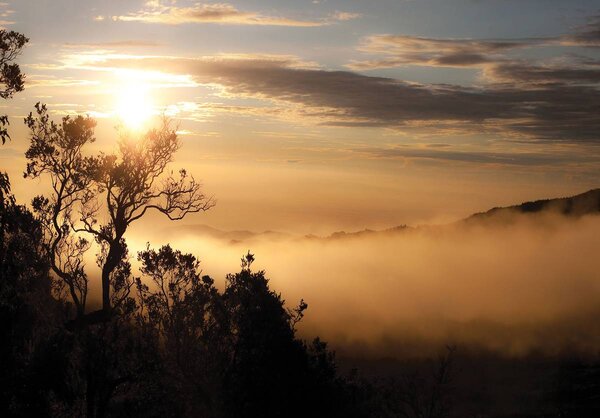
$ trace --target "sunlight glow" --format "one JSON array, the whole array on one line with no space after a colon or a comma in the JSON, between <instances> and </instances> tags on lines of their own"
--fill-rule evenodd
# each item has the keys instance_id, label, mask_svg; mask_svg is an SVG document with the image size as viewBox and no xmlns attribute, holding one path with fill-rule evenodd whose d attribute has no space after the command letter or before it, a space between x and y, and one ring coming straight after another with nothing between
<instances>
[{"instance_id":1,"label":"sunlight glow","mask_svg":"<svg viewBox=\"0 0 600 418\"><path fill-rule=\"evenodd\" d=\"M121 88L115 93L117 100L115 112L125 126L133 130L141 130L155 113L154 105L150 91L150 86L142 81L137 80L133 77L128 77L122 84Z\"/></svg>"}]
</instances>

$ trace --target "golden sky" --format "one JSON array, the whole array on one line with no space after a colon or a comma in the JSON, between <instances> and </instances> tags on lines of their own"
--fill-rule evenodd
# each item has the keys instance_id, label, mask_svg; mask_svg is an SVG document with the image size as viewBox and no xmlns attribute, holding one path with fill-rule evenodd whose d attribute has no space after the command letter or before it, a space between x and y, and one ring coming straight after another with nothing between
<instances>
[{"instance_id":1,"label":"golden sky","mask_svg":"<svg viewBox=\"0 0 600 418\"><path fill-rule=\"evenodd\" d=\"M222 3L187 1L116 1L20 0L0 3L2 26L25 33L31 40L19 61L27 76L26 91L1 105L10 116L13 141L1 150L0 159L11 175L17 196L27 200L39 190L31 180L20 180L28 137L21 120L38 100L46 103L56 118L69 114L88 114L98 119L96 147L109 151L115 146L118 124L141 132L164 114L176 122L183 144L173 168L184 167L204 182L206 192L218 200L217 208L184 222L208 224L224 229L282 230L305 234L448 221L494 206L582 192L599 184L600 145L599 92L600 11L593 1L578 0L566 8L561 1L512 1L494 2L465 0L371 1L241 1Z\"/></svg>"}]
</instances>

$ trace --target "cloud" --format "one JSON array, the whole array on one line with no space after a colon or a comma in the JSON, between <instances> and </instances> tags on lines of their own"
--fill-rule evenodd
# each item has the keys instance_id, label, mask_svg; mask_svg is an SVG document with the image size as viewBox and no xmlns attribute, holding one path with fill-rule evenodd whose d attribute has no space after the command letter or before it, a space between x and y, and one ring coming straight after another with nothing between
<instances>
[{"instance_id":1,"label":"cloud","mask_svg":"<svg viewBox=\"0 0 600 418\"><path fill-rule=\"evenodd\" d=\"M331 16L332 19L338 21L347 21L357 19L359 18L363 15L359 13L344 12L340 11L335 11Z\"/></svg>"},{"instance_id":2,"label":"cloud","mask_svg":"<svg viewBox=\"0 0 600 418\"><path fill-rule=\"evenodd\" d=\"M481 70L481 81L488 83L502 83L523 89L539 89L541 84L557 84L577 86L586 85L598 87L600 83L600 61L594 58L579 56L561 56L543 59L525 58L516 58L512 53L519 49L546 47L563 47L554 51L559 54L564 52L564 47L583 47L596 48L600 47L600 16L590 19L588 23L576 29L573 33L555 37L495 40L457 39L441 39L387 34L370 36L364 39L358 49L365 53L378 55L378 58L351 61L346 67L358 71L407 66L473 68Z\"/></svg>"},{"instance_id":3,"label":"cloud","mask_svg":"<svg viewBox=\"0 0 600 418\"><path fill-rule=\"evenodd\" d=\"M10 4L5 2L0 2L0 29L1 29L7 26L13 25L16 23L14 20L10 20L16 12L14 10L10 9Z\"/></svg>"},{"instance_id":4,"label":"cloud","mask_svg":"<svg viewBox=\"0 0 600 418\"><path fill-rule=\"evenodd\" d=\"M588 23L578 28L574 34L570 34L562 37L562 43L566 45L584 46L593 47L600 47L600 15L590 18Z\"/></svg>"},{"instance_id":5,"label":"cloud","mask_svg":"<svg viewBox=\"0 0 600 418\"><path fill-rule=\"evenodd\" d=\"M512 40L507 41L497 40L449 39L440 39L398 35L372 35L362 41L359 50L372 54L382 54L389 58L361 61L355 61L348 65L349 68L361 70L409 65L437 66L450 67L462 67L477 66L498 60L501 56L500 54L512 49L529 47L545 41L534 39Z\"/></svg>"},{"instance_id":6,"label":"cloud","mask_svg":"<svg viewBox=\"0 0 600 418\"><path fill-rule=\"evenodd\" d=\"M41 87L78 87L96 85L100 83L98 81L77 79L69 78L60 78L49 76L41 76L29 75L26 80L26 85L28 88Z\"/></svg>"},{"instance_id":7,"label":"cloud","mask_svg":"<svg viewBox=\"0 0 600 418\"><path fill-rule=\"evenodd\" d=\"M73 49L83 48L102 49L115 49L137 47L156 47L161 45L161 43L155 41L137 40L124 40L120 41L105 42L93 43L67 43L63 45L63 47Z\"/></svg>"},{"instance_id":8,"label":"cloud","mask_svg":"<svg viewBox=\"0 0 600 418\"><path fill-rule=\"evenodd\" d=\"M564 54L564 47L600 48L600 17L595 17L572 33L555 37L497 40L455 39L442 39L397 35L375 35L364 38L358 50L379 56L373 59L353 61L347 66L354 70L367 70L403 66L415 66L471 68L480 69L480 82L485 83L477 89L450 87L441 96L436 94L441 106L447 110L439 121L461 121L448 106L462 106L466 112L473 112L473 117L461 120L474 122L483 121L482 130L489 131L498 128L506 133L522 135L540 140L588 141L599 142L600 134L600 124L594 114L600 110L600 63L597 59L583 56L557 56L549 58L517 58L512 54L515 50L527 48L552 47L555 54ZM422 114L432 114L436 106L420 97L418 102L426 104Z\"/></svg>"},{"instance_id":9,"label":"cloud","mask_svg":"<svg viewBox=\"0 0 600 418\"><path fill-rule=\"evenodd\" d=\"M464 39L446 39L386 34L372 35L364 38L358 48L361 51L370 54L382 55L386 57L369 60L360 60L351 62L347 67L357 70L366 70L411 65L443 67L487 67L512 61L506 54L517 49L549 46L600 47L600 15L590 19L588 23L578 28L572 33L556 37L492 40Z\"/></svg>"},{"instance_id":10,"label":"cloud","mask_svg":"<svg viewBox=\"0 0 600 418\"><path fill-rule=\"evenodd\" d=\"M549 153L515 152L465 151L447 150L447 144L432 144L425 148L396 147L390 148L358 148L353 151L376 158L395 159L422 159L439 160L463 163L470 163L500 166L556 166L562 164L571 164L575 160L579 164L587 163L593 165L600 163L600 156L586 155L575 156L571 153L565 155Z\"/></svg>"},{"instance_id":11,"label":"cloud","mask_svg":"<svg viewBox=\"0 0 600 418\"><path fill-rule=\"evenodd\" d=\"M281 26L300 27L312 27L328 25L338 21L345 21L358 18L360 14L345 12L336 12L328 18L317 20L300 20L279 16L273 16L255 12L242 11L227 3L198 3L190 7L165 6L157 2L148 2L145 9L135 13L113 17L113 20L124 21L135 21L147 23L155 23L175 25L190 23L209 23L243 25Z\"/></svg>"},{"instance_id":12,"label":"cloud","mask_svg":"<svg viewBox=\"0 0 600 418\"><path fill-rule=\"evenodd\" d=\"M95 62L95 67L112 68L131 68L187 74L198 83L223 86L228 95L252 97L293 105L302 109L302 116L315 118L319 123L336 126L358 126L387 127L401 129L417 128L421 129L434 128L438 130L444 125L474 133L492 133L541 140L600 142L600 91L592 86L548 84L525 90L519 86L492 85L481 88L441 85L421 85L390 78L369 76L346 71L331 71L308 67L299 67L300 61L288 57L264 56L238 58L218 57L189 58L157 57L123 58L113 55L112 59Z\"/></svg>"},{"instance_id":13,"label":"cloud","mask_svg":"<svg viewBox=\"0 0 600 418\"><path fill-rule=\"evenodd\" d=\"M530 63L521 61L512 62L500 63L484 68L484 74L486 79L496 82L512 83L516 83L529 85L534 84L596 84L600 83L600 62L594 63L583 63L577 66L555 65L534 65Z\"/></svg>"}]
</instances>

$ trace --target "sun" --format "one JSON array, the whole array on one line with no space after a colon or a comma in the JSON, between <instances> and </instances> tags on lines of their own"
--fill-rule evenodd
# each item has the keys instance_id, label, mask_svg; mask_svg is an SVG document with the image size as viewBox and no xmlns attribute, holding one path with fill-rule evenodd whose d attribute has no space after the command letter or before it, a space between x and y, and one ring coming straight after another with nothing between
<instances>
[{"instance_id":1,"label":"sun","mask_svg":"<svg viewBox=\"0 0 600 418\"><path fill-rule=\"evenodd\" d=\"M129 78L127 81L122 83L116 94L116 105L115 112L117 116L124 125L130 129L135 130L141 130L147 123L154 113L154 107L149 85Z\"/></svg>"}]
</instances>

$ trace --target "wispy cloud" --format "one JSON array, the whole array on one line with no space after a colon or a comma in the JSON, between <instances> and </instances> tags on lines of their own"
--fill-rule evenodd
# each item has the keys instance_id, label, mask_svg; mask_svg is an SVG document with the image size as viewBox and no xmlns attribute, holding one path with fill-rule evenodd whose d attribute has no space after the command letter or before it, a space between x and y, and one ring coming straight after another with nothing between
<instances>
[{"instance_id":1,"label":"wispy cloud","mask_svg":"<svg viewBox=\"0 0 600 418\"><path fill-rule=\"evenodd\" d=\"M94 43L69 43L63 44L63 47L71 49L91 48L94 49L117 49L137 47L156 47L161 45L161 43L155 41L139 40L123 40L119 41L102 42Z\"/></svg>"},{"instance_id":2,"label":"wispy cloud","mask_svg":"<svg viewBox=\"0 0 600 418\"><path fill-rule=\"evenodd\" d=\"M570 64L553 64L537 65L523 60L517 61L498 63L485 67L483 73L486 79L490 81L523 85L525 88L535 86L542 84L566 84L583 85L596 84L600 83L600 62L592 62L588 63L582 62L578 63L573 59Z\"/></svg>"},{"instance_id":3,"label":"wispy cloud","mask_svg":"<svg viewBox=\"0 0 600 418\"><path fill-rule=\"evenodd\" d=\"M359 13L344 12L342 11L336 11L331 15L331 19L335 21L348 21L360 18L363 15Z\"/></svg>"},{"instance_id":4,"label":"wispy cloud","mask_svg":"<svg viewBox=\"0 0 600 418\"><path fill-rule=\"evenodd\" d=\"M588 47L595 48L600 47L600 16L592 18L587 24L576 29L573 33L560 36L536 38L487 40L475 39L446 39L387 34L371 35L362 40L357 50L370 54L381 56L374 59L353 61L347 67L357 70L365 70L412 65L440 67L483 67L511 61L507 54L517 49L553 46L574 47Z\"/></svg>"},{"instance_id":5,"label":"wispy cloud","mask_svg":"<svg viewBox=\"0 0 600 418\"><path fill-rule=\"evenodd\" d=\"M137 12L111 17L116 21L132 21L176 25L190 23L209 23L243 25L279 26L302 27L312 27L328 25L340 21L346 21L358 18L360 14L345 12L336 12L328 17L316 20L303 20L280 16L276 16L254 11L243 11L228 3L198 3L189 7L180 7L173 5L164 5L157 1L146 2L145 8Z\"/></svg>"},{"instance_id":6,"label":"wispy cloud","mask_svg":"<svg viewBox=\"0 0 600 418\"><path fill-rule=\"evenodd\" d=\"M600 47L600 14L591 18L587 24L580 27L576 30L574 34L566 35L561 38L563 44L579 46Z\"/></svg>"},{"instance_id":7,"label":"wispy cloud","mask_svg":"<svg viewBox=\"0 0 600 418\"><path fill-rule=\"evenodd\" d=\"M4 27L13 25L16 23L12 18L15 13L15 11L11 8L9 3L4 2L0 2L0 29L4 28Z\"/></svg>"},{"instance_id":8,"label":"wispy cloud","mask_svg":"<svg viewBox=\"0 0 600 418\"><path fill-rule=\"evenodd\" d=\"M600 161L600 156L588 155L575 155L571 152L561 154L546 152L541 153L531 152L521 152L462 150L445 149L448 147L397 147L384 148L360 148L353 151L375 158L392 159L422 159L447 161L459 163L470 163L499 166L540 166L545 167L571 163L575 161L579 164L588 164L597 165Z\"/></svg>"},{"instance_id":9,"label":"wispy cloud","mask_svg":"<svg viewBox=\"0 0 600 418\"><path fill-rule=\"evenodd\" d=\"M496 61L500 58L502 53L512 49L528 47L545 42L546 40L527 39L521 40L507 40L440 39L398 35L372 35L363 40L358 50L372 54L384 55L385 58L372 60L352 62L349 67L355 69L369 69L412 65L458 67L479 66L483 64Z\"/></svg>"},{"instance_id":10,"label":"wispy cloud","mask_svg":"<svg viewBox=\"0 0 600 418\"><path fill-rule=\"evenodd\" d=\"M587 57L583 56L565 55L565 48L573 47L600 48L600 18L595 18L570 34L544 38L496 40L456 39L440 39L398 35L374 35L366 38L359 47L360 51L379 56L373 59L352 62L347 66L354 70L368 70L393 67L413 66L472 68L479 69L482 86L478 88L440 87L430 86L427 90L432 96L422 94L412 102L422 116L416 120L434 119L438 114L440 121L480 122L482 130L499 129L506 133L523 135L540 140L587 141L600 142L600 123L595 115L600 109L600 63L594 55ZM513 55L516 49L547 47L544 55ZM461 118L461 110L450 110L455 105L472 115ZM556 55L549 57L548 50Z\"/></svg>"},{"instance_id":11,"label":"wispy cloud","mask_svg":"<svg viewBox=\"0 0 600 418\"><path fill-rule=\"evenodd\" d=\"M96 85L100 83L98 81L81 79L76 79L69 77L65 78L61 78L49 76L42 76L30 75L26 80L26 84L28 88L41 87L76 87Z\"/></svg>"}]
</instances>

